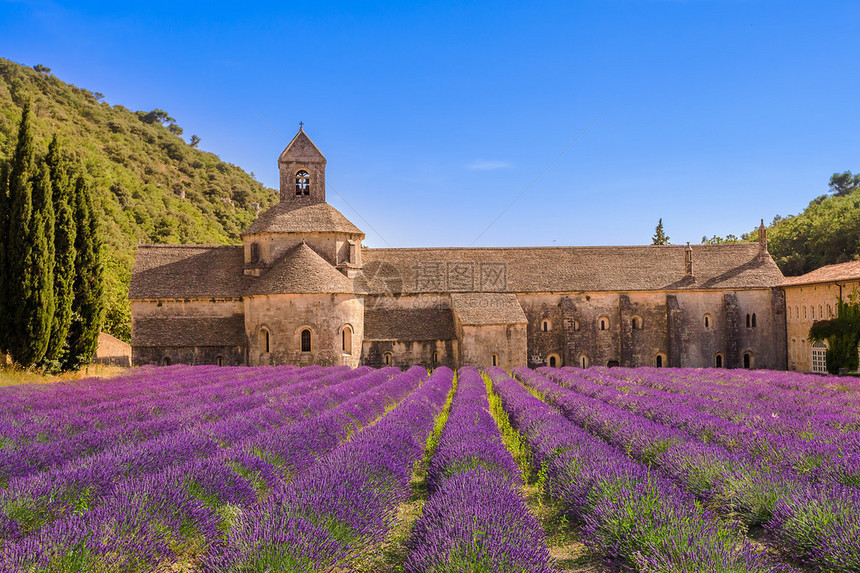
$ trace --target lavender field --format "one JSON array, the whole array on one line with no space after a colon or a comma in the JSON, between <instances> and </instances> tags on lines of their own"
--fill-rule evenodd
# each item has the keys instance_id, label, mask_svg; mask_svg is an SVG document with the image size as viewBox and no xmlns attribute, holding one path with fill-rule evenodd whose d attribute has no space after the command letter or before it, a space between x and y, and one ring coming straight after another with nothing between
<instances>
[{"instance_id":1,"label":"lavender field","mask_svg":"<svg viewBox=\"0 0 860 573\"><path fill-rule=\"evenodd\" d=\"M450 370L295 367L235 368L175 366L133 370L122 377L0 387L0 572L157 571L451 571L732 571L860 571L860 380L768 371L598 368Z\"/></svg>"}]
</instances>

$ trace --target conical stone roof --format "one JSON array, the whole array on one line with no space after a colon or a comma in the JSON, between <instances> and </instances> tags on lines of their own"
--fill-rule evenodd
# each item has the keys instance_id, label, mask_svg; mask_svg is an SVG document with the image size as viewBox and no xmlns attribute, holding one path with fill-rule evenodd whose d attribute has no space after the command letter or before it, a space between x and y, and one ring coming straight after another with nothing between
<instances>
[{"instance_id":1,"label":"conical stone roof","mask_svg":"<svg viewBox=\"0 0 860 573\"><path fill-rule=\"evenodd\" d=\"M277 263L248 287L245 295L294 294L350 294L354 293L352 281L336 269L304 242L288 250Z\"/></svg>"}]
</instances>

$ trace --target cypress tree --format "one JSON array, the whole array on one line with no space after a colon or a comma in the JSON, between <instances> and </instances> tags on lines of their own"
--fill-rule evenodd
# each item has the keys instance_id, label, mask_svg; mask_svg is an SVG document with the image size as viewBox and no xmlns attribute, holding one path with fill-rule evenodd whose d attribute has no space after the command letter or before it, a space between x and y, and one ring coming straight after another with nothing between
<instances>
[{"instance_id":1,"label":"cypress tree","mask_svg":"<svg viewBox=\"0 0 860 573\"><path fill-rule=\"evenodd\" d=\"M8 230L10 205L8 199L8 173L9 163L5 161L0 164L0 366L4 365L7 351L7 341L9 329L9 310L6 302L9 286L7 281L6 256L6 248L8 240Z\"/></svg>"},{"instance_id":2,"label":"cypress tree","mask_svg":"<svg viewBox=\"0 0 860 573\"><path fill-rule=\"evenodd\" d=\"M96 350L104 309L103 290L103 267L101 263L101 242L97 217L94 211L89 183L82 173L76 181L74 216L77 226L75 245L76 250L73 311L73 318L68 337L69 348L65 363L66 368L75 368L90 362Z\"/></svg>"},{"instance_id":3,"label":"cypress tree","mask_svg":"<svg viewBox=\"0 0 860 573\"><path fill-rule=\"evenodd\" d=\"M36 166L29 106L25 106L19 131L18 143L13 158L9 179L9 198L10 206L6 257L7 267L6 282L8 287L6 303L10 318L7 345L13 360L24 366L30 366L41 360L47 348L53 316L53 277L54 253L52 191L47 165Z\"/></svg>"},{"instance_id":4,"label":"cypress tree","mask_svg":"<svg viewBox=\"0 0 860 573\"><path fill-rule=\"evenodd\" d=\"M74 184L69 172L69 165L61 153L59 144L55 135L50 145L46 161L50 170L52 186L55 217L54 242L55 252L54 286L55 310L51 328L50 339L44 360L47 366L56 367L63 358L67 347L66 342L72 320L72 306L74 299L75 262L76 256L75 241L77 230L71 203L75 195Z\"/></svg>"}]
</instances>

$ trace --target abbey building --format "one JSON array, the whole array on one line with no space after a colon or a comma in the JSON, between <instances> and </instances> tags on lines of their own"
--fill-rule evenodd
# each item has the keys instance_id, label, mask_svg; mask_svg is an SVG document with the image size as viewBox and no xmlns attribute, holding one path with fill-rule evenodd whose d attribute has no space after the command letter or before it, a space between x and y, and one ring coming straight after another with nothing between
<instances>
[{"instance_id":1,"label":"abbey building","mask_svg":"<svg viewBox=\"0 0 860 573\"><path fill-rule=\"evenodd\" d=\"M476 366L605 365L643 366L787 368L787 353L784 278L767 251L766 232L762 226L758 243L688 246L370 249L362 247L363 232L325 201L325 157L301 129L279 157L280 202L264 213L242 234L242 246L144 245L138 249L130 288L133 364L172 364L267 365L271 364Z\"/></svg>"}]
</instances>

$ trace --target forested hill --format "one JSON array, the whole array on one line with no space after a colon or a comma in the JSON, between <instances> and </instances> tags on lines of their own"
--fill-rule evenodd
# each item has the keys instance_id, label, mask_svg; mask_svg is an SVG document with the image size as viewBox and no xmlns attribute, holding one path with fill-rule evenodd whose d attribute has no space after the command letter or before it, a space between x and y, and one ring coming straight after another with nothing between
<instances>
[{"instance_id":1,"label":"forested hill","mask_svg":"<svg viewBox=\"0 0 860 573\"><path fill-rule=\"evenodd\" d=\"M130 317L127 295L135 248L138 243L176 243L227 244L239 242L239 233L256 218L257 209L266 209L278 197L274 190L265 187L237 166L221 161L216 155L197 149L197 138L190 135L183 140L181 127L166 112L159 110L137 112L103 102L103 95L62 82L41 65L31 68L0 58L0 160L11 155L24 103L30 100L38 154L45 153L52 136L57 133L62 146L84 164L94 183L95 207L100 216L105 246L107 312L105 330L124 340L130 340Z\"/></svg>"},{"instance_id":2,"label":"forested hill","mask_svg":"<svg viewBox=\"0 0 860 573\"><path fill-rule=\"evenodd\" d=\"M813 200L802 213L784 218L775 218L768 231L768 248L785 276L794 276L806 273L826 265L860 259L860 185L851 186L833 189L834 194L821 196ZM855 176L855 180L860 183L860 177Z\"/></svg>"}]
</instances>

